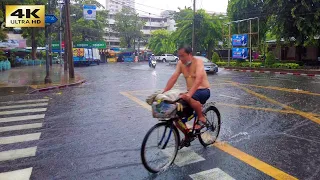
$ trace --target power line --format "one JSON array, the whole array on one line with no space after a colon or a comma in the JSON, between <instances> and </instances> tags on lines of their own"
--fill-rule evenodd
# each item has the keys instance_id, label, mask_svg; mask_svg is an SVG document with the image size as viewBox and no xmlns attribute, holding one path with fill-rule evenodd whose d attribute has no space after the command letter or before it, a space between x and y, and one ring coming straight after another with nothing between
<instances>
[{"instance_id":1,"label":"power line","mask_svg":"<svg viewBox=\"0 0 320 180\"><path fill-rule=\"evenodd\" d=\"M124 2L121 3L116 1L111 0L111 2L115 3L116 4L128 7L135 10L149 14L154 15L158 17L161 17L162 19L162 16L155 14L145 11L134 8L129 6L129 4Z\"/></svg>"},{"instance_id":2,"label":"power line","mask_svg":"<svg viewBox=\"0 0 320 180\"><path fill-rule=\"evenodd\" d=\"M166 11L166 9L159 8L146 5L139 3L134 3L142 6L149 7L155 9Z\"/></svg>"}]
</instances>

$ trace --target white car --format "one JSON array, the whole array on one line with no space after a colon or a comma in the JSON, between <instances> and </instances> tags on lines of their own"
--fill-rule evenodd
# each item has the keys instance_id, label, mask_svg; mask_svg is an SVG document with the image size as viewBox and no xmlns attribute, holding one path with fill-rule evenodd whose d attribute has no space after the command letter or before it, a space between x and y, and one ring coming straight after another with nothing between
<instances>
[{"instance_id":1,"label":"white car","mask_svg":"<svg viewBox=\"0 0 320 180\"><path fill-rule=\"evenodd\" d=\"M166 62L177 62L178 61L178 57L171 54L162 54L161 56L157 57L158 62L159 61Z\"/></svg>"}]
</instances>

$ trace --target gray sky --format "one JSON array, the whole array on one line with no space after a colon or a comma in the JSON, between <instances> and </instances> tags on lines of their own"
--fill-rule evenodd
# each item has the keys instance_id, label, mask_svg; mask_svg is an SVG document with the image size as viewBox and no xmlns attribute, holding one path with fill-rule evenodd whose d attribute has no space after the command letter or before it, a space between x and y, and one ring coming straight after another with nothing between
<instances>
[{"instance_id":1,"label":"gray sky","mask_svg":"<svg viewBox=\"0 0 320 180\"><path fill-rule=\"evenodd\" d=\"M192 0L135 0L137 12L140 14L145 14L141 11L151 12L149 13L156 14L161 14L159 13L164 10L161 9L175 10L179 7L184 8L184 6L190 7L189 6L193 7L192 6ZM197 0L196 10L201 8L211 12L226 12L228 3L228 0ZM101 4L105 5L106 0L98 0Z\"/></svg>"}]
</instances>

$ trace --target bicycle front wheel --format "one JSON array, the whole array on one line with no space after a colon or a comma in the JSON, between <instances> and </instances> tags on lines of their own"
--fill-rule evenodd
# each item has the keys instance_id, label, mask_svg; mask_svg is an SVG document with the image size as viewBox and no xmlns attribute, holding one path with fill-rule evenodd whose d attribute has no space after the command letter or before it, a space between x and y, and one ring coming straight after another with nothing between
<instances>
[{"instance_id":1,"label":"bicycle front wheel","mask_svg":"<svg viewBox=\"0 0 320 180\"><path fill-rule=\"evenodd\" d=\"M141 156L142 162L144 166L149 172L156 173L163 171L169 167L174 161L177 154L179 143L179 136L178 131L172 123L162 122L164 123L159 123L152 127L147 133L143 141L141 149Z\"/></svg>"},{"instance_id":2,"label":"bicycle front wheel","mask_svg":"<svg viewBox=\"0 0 320 180\"><path fill-rule=\"evenodd\" d=\"M214 143L217 139L220 131L221 121L220 113L216 107L212 105L204 109L204 114L206 118L208 126L208 127L202 129L199 135L198 134L198 138L201 144L205 147Z\"/></svg>"}]
</instances>

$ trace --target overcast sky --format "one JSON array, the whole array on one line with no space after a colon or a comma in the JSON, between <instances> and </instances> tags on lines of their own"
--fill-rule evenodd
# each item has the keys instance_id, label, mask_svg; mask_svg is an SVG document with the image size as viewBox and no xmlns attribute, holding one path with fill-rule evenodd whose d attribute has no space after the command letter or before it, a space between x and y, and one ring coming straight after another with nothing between
<instances>
[{"instance_id":1,"label":"overcast sky","mask_svg":"<svg viewBox=\"0 0 320 180\"><path fill-rule=\"evenodd\" d=\"M179 7L184 8L185 6L190 7L188 6L192 7L192 4L193 0L135 0L136 4L135 4L137 12L140 14L144 14L144 12L143 11L154 14L160 14L160 12L166 9L167 10L177 10L178 8ZM197 0L196 3L197 1L196 9L200 9L201 8L211 12L226 12L228 3L228 0ZM106 0L98 0L101 4L105 6L106 2Z\"/></svg>"}]
</instances>

